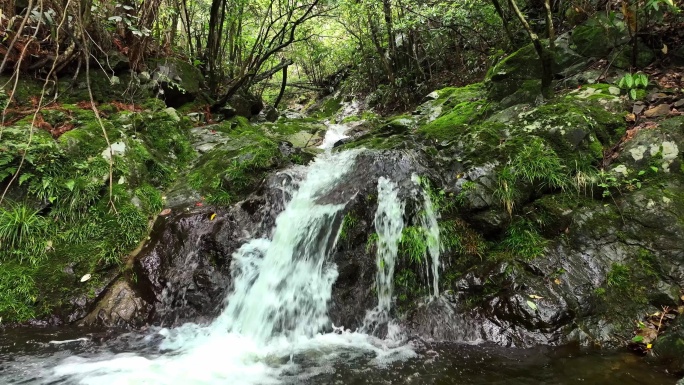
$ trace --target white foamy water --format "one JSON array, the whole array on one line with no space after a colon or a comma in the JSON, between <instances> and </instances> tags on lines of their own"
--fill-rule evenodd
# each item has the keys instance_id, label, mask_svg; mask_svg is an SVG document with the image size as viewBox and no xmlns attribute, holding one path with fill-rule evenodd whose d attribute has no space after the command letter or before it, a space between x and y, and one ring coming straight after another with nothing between
<instances>
[{"instance_id":1,"label":"white foamy water","mask_svg":"<svg viewBox=\"0 0 684 385\"><path fill-rule=\"evenodd\" d=\"M378 182L378 206L374 220L375 227L378 238L376 242L376 263L377 267L376 280L376 288L378 300L378 306L367 313L364 320L363 331L372 332L379 326L390 321L390 313L393 296L394 274L398 251L404 225L403 215L404 211L404 204L398 197L398 189L397 184L388 179L381 177Z\"/></svg>"},{"instance_id":2,"label":"white foamy water","mask_svg":"<svg viewBox=\"0 0 684 385\"><path fill-rule=\"evenodd\" d=\"M159 330L157 334L163 336L159 354L145 356L133 353L103 355L93 358L70 358L52 370L51 380L58 379L64 383L103 385L114 384L147 384L164 385L197 384L230 384L249 385L281 383L283 376L329 366L331 360L343 354L346 359L371 354L378 365L415 356L410 346L390 338L383 340L358 332L345 331L342 327L327 333L332 327L327 315L333 284L337 276L336 266L328 260L339 235L339 225L345 202L337 204L320 204L317 200L336 185L351 169L359 151L348 151L336 154L321 154L311 165L294 170L304 174L303 180L291 191L292 197L276 220L276 225L271 239L255 239L245 244L233 255L232 270L234 289L227 299L227 308L211 325L187 324L177 328ZM382 197L376 218L376 227L385 241L383 254L386 261L378 276L378 286L383 292L380 306L385 313L389 309L393 272L389 271L390 254L396 255L396 244L401 233L403 208L396 198L396 185L384 178L379 181L378 190ZM399 336L396 326L390 325L388 335ZM305 368L297 364L300 359L308 361Z\"/></svg>"},{"instance_id":3,"label":"white foamy water","mask_svg":"<svg viewBox=\"0 0 684 385\"><path fill-rule=\"evenodd\" d=\"M329 150L333 148L334 144L343 139L348 138L348 137L345 133L350 127L346 125L342 124L328 124L326 134L322 143L318 148Z\"/></svg>"},{"instance_id":4,"label":"white foamy water","mask_svg":"<svg viewBox=\"0 0 684 385\"><path fill-rule=\"evenodd\" d=\"M418 222L424 233L425 239L427 245L426 254L423 259L425 263L426 270L432 278L431 288L433 297L439 296L439 270L441 266L440 258L441 248L440 232L438 222L438 214L435 210L430 196L421 185L419 177L415 174L412 175L413 182L418 186L423 202L419 215Z\"/></svg>"}]
</instances>

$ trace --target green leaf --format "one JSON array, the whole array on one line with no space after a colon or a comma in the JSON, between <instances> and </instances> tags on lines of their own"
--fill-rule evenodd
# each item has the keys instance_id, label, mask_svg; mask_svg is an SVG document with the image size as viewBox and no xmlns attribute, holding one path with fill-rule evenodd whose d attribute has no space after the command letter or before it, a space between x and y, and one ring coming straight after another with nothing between
<instances>
[{"instance_id":1,"label":"green leaf","mask_svg":"<svg viewBox=\"0 0 684 385\"><path fill-rule=\"evenodd\" d=\"M638 176L641 176L645 174L646 172L645 170L641 170L638 174Z\"/></svg>"},{"instance_id":2,"label":"green leaf","mask_svg":"<svg viewBox=\"0 0 684 385\"><path fill-rule=\"evenodd\" d=\"M657 173L658 172L658 168L654 166L651 166L650 168L653 172Z\"/></svg>"},{"instance_id":3,"label":"green leaf","mask_svg":"<svg viewBox=\"0 0 684 385\"><path fill-rule=\"evenodd\" d=\"M639 87L637 86L647 87L648 83L648 79L647 75L643 74L637 74L635 82L636 86Z\"/></svg>"},{"instance_id":4,"label":"green leaf","mask_svg":"<svg viewBox=\"0 0 684 385\"><path fill-rule=\"evenodd\" d=\"M70 191L74 191L73 190L75 186L75 181L73 179L66 182L65 185Z\"/></svg>"},{"instance_id":5,"label":"green leaf","mask_svg":"<svg viewBox=\"0 0 684 385\"><path fill-rule=\"evenodd\" d=\"M538 307L537 306L533 301L529 300L526 301L526 302L529 307L534 311L537 311Z\"/></svg>"},{"instance_id":6,"label":"green leaf","mask_svg":"<svg viewBox=\"0 0 684 385\"><path fill-rule=\"evenodd\" d=\"M23 173L19 178L19 185L21 185L26 181L33 177L34 175L30 173Z\"/></svg>"},{"instance_id":7,"label":"green leaf","mask_svg":"<svg viewBox=\"0 0 684 385\"><path fill-rule=\"evenodd\" d=\"M639 343L640 343L644 341L644 337L640 335L638 335L632 338L632 342Z\"/></svg>"},{"instance_id":8,"label":"green leaf","mask_svg":"<svg viewBox=\"0 0 684 385\"><path fill-rule=\"evenodd\" d=\"M631 90L630 88L629 94L631 98L631 99L636 100L637 96L636 91L636 89L632 88Z\"/></svg>"},{"instance_id":9,"label":"green leaf","mask_svg":"<svg viewBox=\"0 0 684 385\"><path fill-rule=\"evenodd\" d=\"M630 74L626 74L624 78L625 80L626 87L632 89L634 85L634 79L632 75Z\"/></svg>"}]
</instances>

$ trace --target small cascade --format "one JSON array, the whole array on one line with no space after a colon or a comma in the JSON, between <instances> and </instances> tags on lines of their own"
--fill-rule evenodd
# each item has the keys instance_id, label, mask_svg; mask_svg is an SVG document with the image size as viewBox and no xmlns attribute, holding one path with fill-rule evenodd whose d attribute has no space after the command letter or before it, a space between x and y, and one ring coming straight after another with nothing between
<instances>
[{"instance_id":1,"label":"small cascade","mask_svg":"<svg viewBox=\"0 0 684 385\"><path fill-rule=\"evenodd\" d=\"M438 223L438 214L435 210L430 196L421 185L419 176L412 174L412 180L418 187L420 192L419 194L422 199L422 205L420 208L418 216L418 222L424 233L427 246L424 260L426 265L426 270L432 278L431 288L433 297L439 296L439 270L441 266L440 260L441 250L440 230Z\"/></svg>"},{"instance_id":2,"label":"small cascade","mask_svg":"<svg viewBox=\"0 0 684 385\"><path fill-rule=\"evenodd\" d=\"M348 151L336 154L325 154L316 159L309 167L305 178L295 191L291 192L292 198L278 218L272 240L256 239L244 245L234 255L232 269L235 289L229 299L227 308L215 323L221 329L245 335L264 343L277 336L285 336L289 338L311 337L330 324L327 317L327 306L331 296L331 288L337 276L335 265L325 263L336 242L341 218L339 214L345 204L316 204L317 199L346 174L354 163L357 151Z\"/></svg>"},{"instance_id":3,"label":"small cascade","mask_svg":"<svg viewBox=\"0 0 684 385\"><path fill-rule=\"evenodd\" d=\"M374 220L376 232L378 237L376 259L377 270L376 275L376 288L378 299L377 307L367 312L362 329L365 332L372 332L380 325L388 322L390 313L393 293L394 273L398 251L404 225L403 215L404 211L404 204L398 197L398 189L397 184L388 179L381 177L378 182L378 206Z\"/></svg>"},{"instance_id":4,"label":"small cascade","mask_svg":"<svg viewBox=\"0 0 684 385\"><path fill-rule=\"evenodd\" d=\"M329 150L333 148L334 144L340 140L344 139L348 137L345 133L350 127L346 125L340 124L336 124L328 123L325 137L322 143L318 148Z\"/></svg>"},{"instance_id":5,"label":"small cascade","mask_svg":"<svg viewBox=\"0 0 684 385\"><path fill-rule=\"evenodd\" d=\"M52 370L52 383L110 384L131 383L148 383L173 385L238 383L244 385L279 384L282 378L303 369L299 362L313 365L312 370L326 366L335 356L348 357L351 351L358 351L361 357L369 351L379 364L416 356L400 329L390 318L393 292L394 271L404 224L404 203L399 197L398 184L384 177L378 180L378 207L374 221L377 234L376 277L378 306L367 313L363 327L355 333L338 326L330 333L324 333L333 326L326 313L332 294L332 287L338 275L336 265L329 260L339 236L346 201L330 201L327 196L353 168L361 149L332 153L328 146L309 166L298 166L282 172L284 182L280 188L286 200L284 209L277 217L270 238L251 239L234 253L231 268L233 290L228 296L226 309L209 325L186 324L173 329L160 329L148 340L163 337L157 348L162 352L148 355L128 353L87 358L73 357ZM436 218L426 197L424 226L436 228ZM380 339L372 335L382 325L386 339ZM326 143L334 143L331 137Z\"/></svg>"}]
</instances>

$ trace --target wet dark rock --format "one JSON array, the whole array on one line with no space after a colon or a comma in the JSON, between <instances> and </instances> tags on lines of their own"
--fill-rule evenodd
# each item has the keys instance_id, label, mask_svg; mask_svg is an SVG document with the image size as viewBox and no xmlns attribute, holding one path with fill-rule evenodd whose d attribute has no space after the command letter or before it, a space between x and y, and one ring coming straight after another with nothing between
<instances>
[{"instance_id":1,"label":"wet dark rock","mask_svg":"<svg viewBox=\"0 0 684 385\"><path fill-rule=\"evenodd\" d=\"M162 94L160 96L165 102L170 107L178 108L185 104L192 102L201 96L201 92L204 82L201 72L191 64L179 59L169 58L157 61L156 67L152 72L151 76L155 83L160 89Z\"/></svg>"},{"instance_id":2,"label":"wet dark rock","mask_svg":"<svg viewBox=\"0 0 684 385\"><path fill-rule=\"evenodd\" d=\"M466 342L492 341L507 346L557 345L577 341L586 344L619 346L623 338L631 338L631 321L662 306L675 306L678 302L677 294L684 277L684 226L679 219L684 215L684 207L661 197L680 196L684 191L684 186L676 182L661 189L655 187L638 191L614 204L586 201L585 207L574 209L571 216L572 220L564 234L549 244L542 256L530 261L521 260L475 266L473 271L444 289L450 293L424 305L418 305L409 314L405 325L421 338L456 340ZM629 282L620 287L615 278L617 266L624 266L629 273Z\"/></svg>"},{"instance_id":3,"label":"wet dark rock","mask_svg":"<svg viewBox=\"0 0 684 385\"><path fill-rule=\"evenodd\" d=\"M325 202L350 200L344 213L355 219L355 225L345 229L331 260L337 265L339 275L333 287L332 300L329 306L329 316L333 324L353 330L361 326L367 311L377 306L377 295L373 289L377 270L374 249L368 247L368 237L375 232L374 217L377 206L377 181L382 176L390 179L398 184L401 198L407 201L406 219L410 219L411 205L415 206L417 187L410 177L414 174L438 178L429 168L425 155L414 151L399 152L389 151L373 151L360 154L357 160L355 168L346 176L344 181L322 198ZM397 271L403 267L399 264Z\"/></svg>"}]
</instances>

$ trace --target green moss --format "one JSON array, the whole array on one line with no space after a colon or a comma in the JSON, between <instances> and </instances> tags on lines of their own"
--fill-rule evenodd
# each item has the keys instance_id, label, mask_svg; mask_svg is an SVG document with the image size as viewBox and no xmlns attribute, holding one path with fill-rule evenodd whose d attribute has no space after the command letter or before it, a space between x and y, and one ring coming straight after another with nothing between
<instances>
[{"instance_id":1,"label":"green moss","mask_svg":"<svg viewBox=\"0 0 684 385\"><path fill-rule=\"evenodd\" d=\"M144 114L136 115L133 120L133 129L142 139L151 154L165 163L180 168L188 164L195 156L195 152L190 143L188 136L188 131L190 128L190 122L186 119L182 119L180 123L176 121L166 113L162 111L152 114Z\"/></svg>"},{"instance_id":2,"label":"green moss","mask_svg":"<svg viewBox=\"0 0 684 385\"><path fill-rule=\"evenodd\" d=\"M199 160L197 166L188 174L187 181L189 185L204 194L209 202L219 203L227 203L246 194L260 182L268 171L276 167L284 161L276 142L264 137L255 140L248 135L238 139L230 148L218 147L202 156Z\"/></svg>"},{"instance_id":3,"label":"green moss","mask_svg":"<svg viewBox=\"0 0 684 385\"><path fill-rule=\"evenodd\" d=\"M426 125L418 129L418 132L430 139L441 140L454 140L458 138L466 128L464 126L473 122L483 117L487 105L486 101L481 100L473 102L462 102L454 106L452 110L445 115Z\"/></svg>"},{"instance_id":4,"label":"green moss","mask_svg":"<svg viewBox=\"0 0 684 385\"><path fill-rule=\"evenodd\" d=\"M333 116L341 107L341 98L329 97L320 104L313 108L310 112L310 116L320 119L328 118Z\"/></svg>"},{"instance_id":5,"label":"green moss","mask_svg":"<svg viewBox=\"0 0 684 385\"><path fill-rule=\"evenodd\" d=\"M515 133L519 135L525 133L536 135L545 138L560 157L568 164L572 163L581 165L584 167L599 163L603 158L603 154L598 147L611 146L624 134L625 124L620 115L613 111L607 111L602 105L571 97L573 98L560 98L521 115L518 121L514 126Z\"/></svg>"},{"instance_id":6,"label":"green moss","mask_svg":"<svg viewBox=\"0 0 684 385\"><path fill-rule=\"evenodd\" d=\"M176 175L196 156L189 142L186 121L175 122L165 113L120 114L104 122L110 141L121 149L114 157L112 196L109 195L109 161L102 156L107 146L100 126L90 111L66 104L64 111L76 127L55 140L46 132L35 129L31 148L25 149L30 131L27 127L19 125L5 128L0 146L0 180L5 180L15 172L22 153L26 151L26 160L12 190L26 199L25 207L41 207L41 213L29 212L26 229L14 230L13 234L29 240L13 241L12 254L0 257L0 285L17 288L0 293L0 317L7 321L24 321L31 317L39 317L69 305L70 299L80 296L92 297L108 272L121 266L126 256L147 235L149 218L157 214L163 206L160 189L172 182ZM89 273L94 277L86 283L79 283L80 277ZM3 252L7 239L1 239ZM54 118L64 118L63 114L55 114Z\"/></svg>"}]
</instances>

